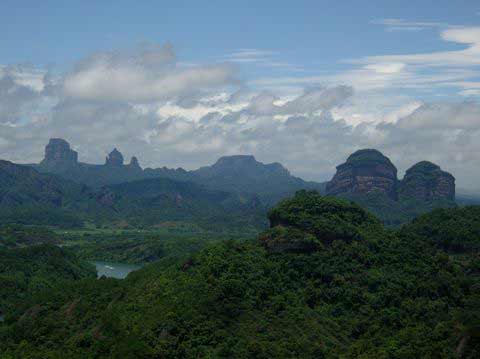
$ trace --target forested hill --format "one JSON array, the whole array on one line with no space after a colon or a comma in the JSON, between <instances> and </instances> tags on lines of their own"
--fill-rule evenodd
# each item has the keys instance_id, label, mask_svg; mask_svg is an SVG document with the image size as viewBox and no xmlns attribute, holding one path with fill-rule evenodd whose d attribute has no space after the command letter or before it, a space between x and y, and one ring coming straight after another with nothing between
<instances>
[{"instance_id":1,"label":"forested hill","mask_svg":"<svg viewBox=\"0 0 480 359\"><path fill-rule=\"evenodd\" d=\"M7 161L0 161L0 224L9 223L32 225L47 225L65 228L75 228L84 227L86 223L97 226L107 226L114 227L121 223L123 227L145 227L160 226L165 223L187 223L219 230L243 228L245 232L255 232L265 226L264 216L265 208L254 194L233 193L206 188L194 183L174 180L167 178L153 178L107 186L97 190L88 187L49 173L41 173L28 166L15 164Z\"/></svg>"},{"instance_id":2,"label":"forested hill","mask_svg":"<svg viewBox=\"0 0 480 359\"><path fill-rule=\"evenodd\" d=\"M88 358L286 358L478 358L480 351L480 260L479 256L480 226L479 206L459 209L439 209L398 230L386 230L376 218L355 204L313 192L299 192L295 197L281 202L269 215L271 228L257 239L250 241L231 240L211 245L197 253L177 262L158 262L131 274L123 281L103 279L75 281L34 304L31 309L19 314L0 327L0 353L6 358L45 358L49 357Z\"/></svg>"}]
</instances>

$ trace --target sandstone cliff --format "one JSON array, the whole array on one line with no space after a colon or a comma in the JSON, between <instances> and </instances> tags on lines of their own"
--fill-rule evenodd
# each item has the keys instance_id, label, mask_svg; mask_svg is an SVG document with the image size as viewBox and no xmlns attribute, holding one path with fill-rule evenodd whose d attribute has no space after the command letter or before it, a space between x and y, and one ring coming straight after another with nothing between
<instances>
[{"instance_id":1,"label":"sandstone cliff","mask_svg":"<svg viewBox=\"0 0 480 359\"><path fill-rule=\"evenodd\" d=\"M387 157L377 150L373 149L363 149L356 152L349 156L346 162L336 167L337 171L333 178L326 186L326 191L328 195L336 195L344 193L361 193L380 192L385 194L392 199L397 199L397 169Z\"/></svg>"},{"instance_id":2,"label":"sandstone cliff","mask_svg":"<svg viewBox=\"0 0 480 359\"><path fill-rule=\"evenodd\" d=\"M400 183L399 190L399 195L403 198L414 198L418 200L426 201L439 200L437 199L454 200L455 198L455 178L449 173L441 170L439 166L427 161L423 161L416 164L406 171L404 178Z\"/></svg>"},{"instance_id":3,"label":"sandstone cliff","mask_svg":"<svg viewBox=\"0 0 480 359\"><path fill-rule=\"evenodd\" d=\"M53 163L57 162L70 163L77 163L78 159L78 153L70 148L69 142L59 138L52 138L46 146L45 149L45 157L42 163Z\"/></svg>"}]
</instances>

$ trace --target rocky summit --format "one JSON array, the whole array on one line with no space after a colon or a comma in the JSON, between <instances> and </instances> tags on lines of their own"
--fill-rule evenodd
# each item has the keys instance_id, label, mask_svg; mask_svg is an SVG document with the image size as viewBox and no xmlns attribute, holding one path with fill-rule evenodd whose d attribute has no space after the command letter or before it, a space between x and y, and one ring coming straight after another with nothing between
<instances>
[{"instance_id":1,"label":"rocky summit","mask_svg":"<svg viewBox=\"0 0 480 359\"><path fill-rule=\"evenodd\" d=\"M56 163L60 162L69 163L77 163L78 159L78 153L70 148L69 143L63 139L57 138L52 138L46 146L45 149L45 157L43 162L48 163Z\"/></svg>"},{"instance_id":2,"label":"rocky summit","mask_svg":"<svg viewBox=\"0 0 480 359\"><path fill-rule=\"evenodd\" d=\"M115 148L106 158L106 160L105 165L110 166L116 167L120 167L123 166L124 162L124 159L122 154Z\"/></svg>"},{"instance_id":3,"label":"rocky summit","mask_svg":"<svg viewBox=\"0 0 480 359\"><path fill-rule=\"evenodd\" d=\"M399 196L407 198L414 198L419 200L428 201L443 199L446 200L455 200L455 178L449 173L441 170L439 166L427 161L421 161L407 170L403 180L400 182L399 191Z\"/></svg>"},{"instance_id":4,"label":"rocky summit","mask_svg":"<svg viewBox=\"0 0 480 359\"><path fill-rule=\"evenodd\" d=\"M331 181L327 184L326 189L327 195L336 195L344 193L360 193L381 192L385 194L390 198L395 200L397 197L397 169L387 157L377 150L373 149L363 149L356 152L349 156L346 162L336 167L337 171Z\"/></svg>"},{"instance_id":5,"label":"rocky summit","mask_svg":"<svg viewBox=\"0 0 480 359\"><path fill-rule=\"evenodd\" d=\"M141 170L141 168L138 160L137 157L133 156L130 161L129 166L129 167L134 168L140 170Z\"/></svg>"}]
</instances>

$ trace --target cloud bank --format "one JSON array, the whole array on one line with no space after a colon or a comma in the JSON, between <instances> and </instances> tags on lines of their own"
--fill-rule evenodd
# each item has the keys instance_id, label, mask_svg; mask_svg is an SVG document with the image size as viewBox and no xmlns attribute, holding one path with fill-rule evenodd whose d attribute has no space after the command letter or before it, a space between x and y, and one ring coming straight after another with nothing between
<instances>
[{"instance_id":1,"label":"cloud bank","mask_svg":"<svg viewBox=\"0 0 480 359\"><path fill-rule=\"evenodd\" d=\"M269 83L270 90L240 81L236 68L225 63L185 66L178 62L172 45L142 47L133 50L96 53L80 61L70 72L54 76L42 70L20 67L2 68L0 78L0 157L18 162L33 162L41 159L44 146L50 137L64 137L79 152L81 161L99 163L113 147L118 147L126 156L137 155L144 166L196 168L213 162L221 155L253 154L263 162L282 162L296 175L315 180L329 180L339 163L343 162L350 153L361 148L374 147L384 152L402 171L420 160L431 160L456 175L460 186L478 188L477 179L480 174L480 104L476 101L422 101L382 92L393 82L424 86L427 79L418 80L408 68L412 62L431 61L429 56L411 55L362 59L359 68L335 76L344 84L334 82L332 77L320 77L312 81L295 78L295 84L303 90L287 96L274 92L276 83ZM470 30L457 29L443 34L444 38L469 44L468 52L476 52L477 39ZM455 73L443 74L445 81L458 81ZM261 56L265 54L244 53L236 57ZM458 75L472 69L456 68ZM365 74L373 75L367 81ZM381 110L372 111L372 106Z\"/></svg>"}]
</instances>

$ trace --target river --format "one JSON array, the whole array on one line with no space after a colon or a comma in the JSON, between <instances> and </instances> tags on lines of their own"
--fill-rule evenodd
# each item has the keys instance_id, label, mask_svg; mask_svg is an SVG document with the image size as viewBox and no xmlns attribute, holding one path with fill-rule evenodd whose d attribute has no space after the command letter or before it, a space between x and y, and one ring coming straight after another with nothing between
<instances>
[{"instance_id":1,"label":"river","mask_svg":"<svg viewBox=\"0 0 480 359\"><path fill-rule=\"evenodd\" d=\"M91 263L93 263L96 267L98 279L99 278L104 275L104 276L119 279L123 279L131 272L139 269L143 266L138 264L119 263L111 262L95 261Z\"/></svg>"}]
</instances>

